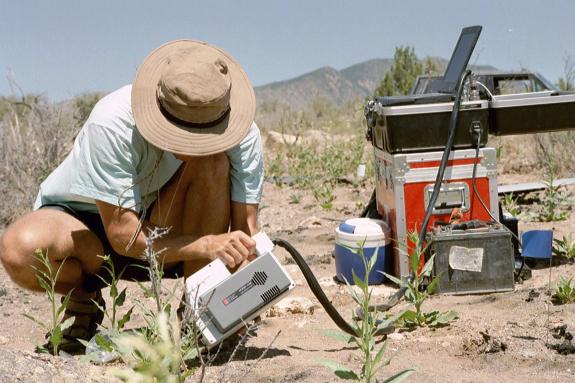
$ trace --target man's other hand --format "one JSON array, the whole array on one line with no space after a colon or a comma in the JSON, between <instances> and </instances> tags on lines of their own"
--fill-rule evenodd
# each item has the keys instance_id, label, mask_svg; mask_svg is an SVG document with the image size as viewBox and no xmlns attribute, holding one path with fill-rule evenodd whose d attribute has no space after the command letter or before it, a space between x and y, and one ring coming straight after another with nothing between
<instances>
[{"instance_id":1,"label":"man's other hand","mask_svg":"<svg viewBox=\"0 0 575 383\"><path fill-rule=\"evenodd\" d=\"M230 233L215 235L209 235L201 238L206 241L205 246L205 253L210 260L214 260L218 258L230 268L234 268L240 265L247 259L252 259L255 252L256 244L254 240L242 231L237 230Z\"/></svg>"}]
</instances>

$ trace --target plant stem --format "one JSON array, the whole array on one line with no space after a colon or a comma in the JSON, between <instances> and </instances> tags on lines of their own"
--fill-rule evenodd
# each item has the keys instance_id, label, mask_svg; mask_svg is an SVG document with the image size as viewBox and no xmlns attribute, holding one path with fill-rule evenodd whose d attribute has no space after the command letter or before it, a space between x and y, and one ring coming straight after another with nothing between
<instances>
[{"instance_id":1,"label":"plant stem","mask_svg":"<svg viewBox=\"0 0 575 383\"><path fill-rule=\"evenodd\" d=\"M51 296L52 316L52 330L50 336L52 339L52 335L57 325L57 321L58 319L56 315L57 313L54 292L55 294L55 286L56 282L52 274L52 270L50 267L51 284L52 292ZM58 344L53 344L53 349L55 357L56 356L58 355Z\"/></svg>"}]
</instances>

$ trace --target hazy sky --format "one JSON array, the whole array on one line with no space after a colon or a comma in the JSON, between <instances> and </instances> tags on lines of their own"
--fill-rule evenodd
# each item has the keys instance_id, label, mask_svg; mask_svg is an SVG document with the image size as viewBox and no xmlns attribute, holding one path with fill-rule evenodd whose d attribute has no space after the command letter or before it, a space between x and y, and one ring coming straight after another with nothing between
<instances>
[{"instance_id":1,"label":"hazy sky","mask_svg":"<svg viewBox=\"0 0 575 383\"><path fill-rule=\"evenodd\" d=\"M148 53L166 41L179 38L191 38L211 42L230 52L244 67L255 85L287 79L327 65L340 69L371 58L393 57L395 45L412 45L420 57L427 55L449 57L462 27L478 24L484 27L471 62L492 65L501 69L518 69L522 67L539 72L554 83L562 75L564 58L569 55L575 58L575 0L453 0L333 1L299 0L280 1L268 0L171 1L103 0L91 1L69 0L3 0L0 16L0 94L10 94L9 75L27 92L43 93L54 99L64 99L85 91L109 91L131 82L139 64Z\"/></svg>"}]
</instances>

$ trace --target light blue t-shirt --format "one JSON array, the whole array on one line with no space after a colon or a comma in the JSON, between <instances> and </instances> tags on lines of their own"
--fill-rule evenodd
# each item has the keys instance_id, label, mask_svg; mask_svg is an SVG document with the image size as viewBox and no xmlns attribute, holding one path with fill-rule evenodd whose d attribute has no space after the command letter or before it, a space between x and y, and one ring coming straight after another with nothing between
<instances>
[{"instance_id":1,"label":"light blue t-shirt","mask_svg":"<svg viewBox=\"0 0 575 383\"><path fill-rule=\"evenodd\" d=\"M171 153L163 151L144 140L136 128L131 108L131 84L103 97L96 105L76 138L72 151L41 185L34 207L35 210L44 204L55 203L65 203L78 210L97 212L95 201L99 200L139 212L143 205L148 206L157 198L158 192L176 172L182 162ZM260 202L263 185L263 154L260 133L257 125L253 123L247 135L239 145L227 151L230 164L231 200L238 202L255 204Z\"/></svg>"}]
</instances>

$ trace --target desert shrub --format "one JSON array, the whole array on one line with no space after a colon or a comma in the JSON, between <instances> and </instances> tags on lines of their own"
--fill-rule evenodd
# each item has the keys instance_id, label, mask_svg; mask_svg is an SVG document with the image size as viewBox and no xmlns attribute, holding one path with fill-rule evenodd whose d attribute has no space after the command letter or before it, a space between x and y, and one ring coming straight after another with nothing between
<instances>
[{"instance_id":1,"label":"desert shrub","mask_svg":"<svg viewBox=\"0 0 575 383\"><path fill-rule=\"evenodd\" d=\"M337 183L350 181L345 178L355 173L359 163L367 163L366 180L372 179L374 172L373 161L369 160L365 149L368 144L362 136L356 136L350 140L343 142L335 142L328 143L324 146L315 145L310 143L299 143L282 146L273 153L268 154L266 173L268 178L281 185L287 177L295 186L302 189L311 190L316 201L325 209L330 209L335 198L334 189Z\"/></svg>"},{"instance_id":2,"label":"desert shrub","mask_svg":"<svg viewBox=\"0 0 575 383\"><path fill-rule=\"evenodd\" d=\"M564 258L570 261L575 261L575 243L572 238L571 234L566 235L568 236L563 236L561 240L557 238L553 240L553 255L557 257Z\"/></svg>"},{"instance_id":3,"label":"desert shrub","mask_svg":"<svg viewBox=\"0 0 575 383\"><path fill-rule=\"evenodd\" d=\"M357 276L352 269L352 275L354 283L360 289L357 293L348 282L347 286L354 301L360 308L363 313L363 320L359 321L355 318L351 326L354 332L354 337L339 331L330 331L325 334L348 344L354 344L359 352L353 357L361 363L361 368L356 371L349 367L340 364L332 360L323 360L322 364L333 371L336 376L343 380L361 381L367 383L373 382L392 383L397 383L403 380L413 373L414 369L408 369L381 381L383 367L390 364L391 358L384 358L386 347L385 341L379 346L375 345L378 332L391 326L403 313L386 318L377 310L370 310L371 292L369 285L369 276L374 267L377 260L377 249L369 260L364 256L364 246L360 243L358 248L349 248L353 253L361 258L365 272L363 279Z\"/></svg>"},{"instance_id":4,"label":"desert shrub","mask_svg":"<svg viewBox=\"0 0 575 383\"><path fill-rule=\"evenodd\" d=\"M87 94L78 97L70 102L54 103L42 96L29 96L0 98L0 193L3 197L3 202L0 206L0 228L30 209L37 194L39 185L63 159L71 149L74 137L97 100L97 96Z\"/></svg>"},{"instance_id":5,"label":"desert shrub","mask_svg":"<svg viewBox=\"0 0 575 383\"><path fill-rule=\"evenodd\" d=\"M572 148L575 147L575 131L566 131L562 132L554 132L535 135L536 147L536 155L542 169L547 172L552 171L556 177L564 177L571 176L575 170L575 153Z\"/></svg>"},{"instance_id":6,"label":"desert shrub","mask_svg":"<svg viewBox=\"0 0 575 383\"><path fill-rule=\"evenodd\" d=\"M555 288L552 298L553 303L558 304L566 304L575 302L575 285L571 283L573 278L568 279L564 277L561 277L558 283Z\"/></svg>"},{"instance_id":7,"label":"desert shrub","mask_svg":"<svg viewBox=\"0 0 575 383\"><path fill-rule=\"evenodd\" d=\"M405 243L404 250L408 254L411 270L415 273L412 280L404 281L392 275L384 273L386 277L399 286L406 288L404 297L407 302L414 306L414 310L406 310L398 321L399 325L408 329L412 329L419 326L440 327L447 326L452 321L458 317L458 313L452 310L442 312L438 311L424 312L420 309L429 296L435 293L440 281L441 275L432 276L432 273L435 254L429 258L419 272L426 250L426 246L422 248L418 247L419 240L419 236L417 232L410 232L408 235L409 242L413 244L412 250ZM429 282L424 289L425 281Z\"/></svg>"},{"instance_id":8,"label":"desert shrub","mask_svg":"<svg viewBox=\"0 0 575 383\"><path fill-rule=\"evenodd\" d=\"M554 169L547 170L546 178L544 182L546 186L540 201L539 211L537 216L538 220L544 222L565 220L569 218L573 200L570 194L563 188L565 187L555 185Z\"/></svg>"}]
</instances>

